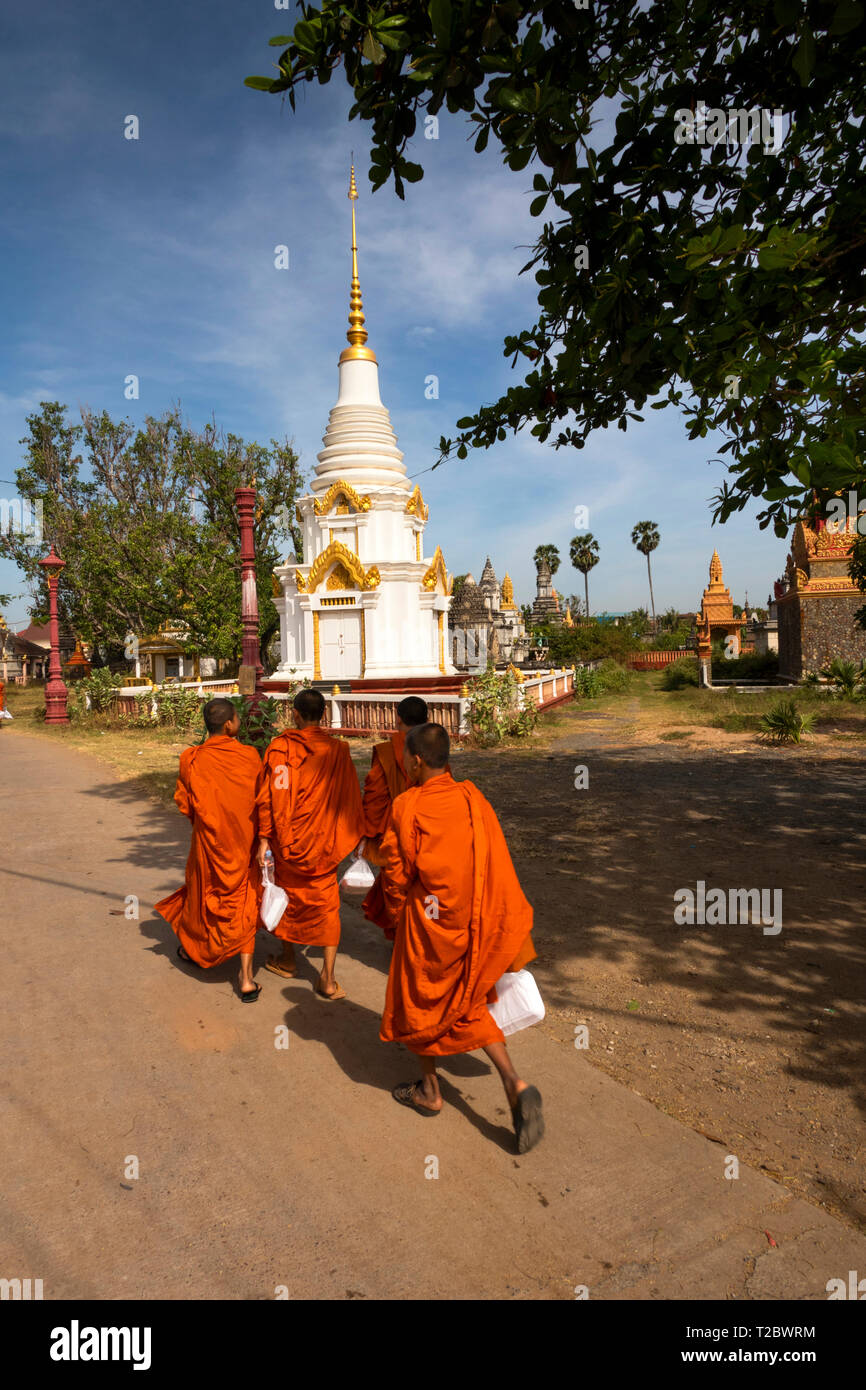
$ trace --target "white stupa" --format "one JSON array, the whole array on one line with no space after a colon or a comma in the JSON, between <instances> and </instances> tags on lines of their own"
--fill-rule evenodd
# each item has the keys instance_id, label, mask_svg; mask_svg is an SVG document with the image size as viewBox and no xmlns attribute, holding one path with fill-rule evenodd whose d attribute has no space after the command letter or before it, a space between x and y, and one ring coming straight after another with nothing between
<instances>
[{"instance_id":1,"label":"white stupa","mask_svg":"<svg viewBox=\"0 0 866 1390\"><path fill-rule=\"evenodd\" d=\"M448 615L451 585L440 547L425 557L424 532L429 513L419 488L409 481L388 411L380 400L377 357L367 344L358 273L354 201L358 196L352 167L349 196L352 201L352 274L348 342L339 359L339 395L330 415L309 495L300 499L296 513L303 532L303 564L293 557L275 569L275 605L280 615L281 660L273 681L308 677L315 681L404 679L455 674L449 656Z\"/></svg>"}]
</instances>

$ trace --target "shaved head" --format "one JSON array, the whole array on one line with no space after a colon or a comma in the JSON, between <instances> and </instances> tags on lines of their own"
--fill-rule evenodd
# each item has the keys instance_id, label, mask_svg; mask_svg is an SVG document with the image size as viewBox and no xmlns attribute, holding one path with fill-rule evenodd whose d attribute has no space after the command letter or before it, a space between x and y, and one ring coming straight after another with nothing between
<instances>
[{"instance_id":1,"label":"shaved head","mask_svg":"<svg viewBox=\"0 0 866 1390\"><path fill-rule=\"evenodd\" d=\"M297 693L293 701L293 708L306 723L318 723L324 715L325 709L325 701L321 692L313 688L304 688Z\"/></svg>"},{"instance_id":2,"label":"shaved head","mask_svg":"<svg viewBox=\"0 0 866 1390\"><path fill-rule=\"evenodd\" d=\"M238 712L233 702L224 697L216 697L205 704L203 710L204 721L209 734L217 734L221 732L226 723L232 720Z\"/></svg>"},{"instance_id":3,"label":"shaved head","mask_svg":"<svg viewBox=\"0 0 866 1390\"><path fill-rule=\"evenodd\" d=\"M442 725L429 722L419 726L414 726L407 732L405 746L412 755L418 757L428 768L440 770L445 768L449 760L450 746L449 736Z\"/></svg>"},{"instance_id":4,"label":"shaved head","mask_svg":"<svg viewBox=\"0 0 866 1390\"><path fill-rule=\"evenodd\" d=\"M416 726L424 724L428 721L428 710L426 702L422 698L415 696L410 696L403 699L397 706L396 712L399 719L407 726Z\"/></svg>"}]
</instances>

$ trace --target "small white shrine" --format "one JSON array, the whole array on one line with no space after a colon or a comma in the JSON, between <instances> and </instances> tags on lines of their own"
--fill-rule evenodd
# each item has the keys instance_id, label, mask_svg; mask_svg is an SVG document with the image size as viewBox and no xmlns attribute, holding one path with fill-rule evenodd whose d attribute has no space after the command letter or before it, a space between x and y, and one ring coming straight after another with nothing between
<instances>
[{"instance_id":1,"label":"small white shrine","mask_svg":"<svg viewBox=\"0 0 866 1390\"><path fill-rule=\"evenodd\" d=\"M300 499L296 511L303 535L303 564L293 557L275 569L274 602L280 616L281 663L271 678L275 681L308 677L315 681L454 676L448 631L451 583L440 548L425 556L424 533L429 514L419 487L409 481L388 411L380 400L377 357L367 345L358 270L354 203L358 196L352 167L349 196L352 201L352 272L348 342L339 359L339 395L331 411L310 494Z\"/></svg>"}]
</instances>

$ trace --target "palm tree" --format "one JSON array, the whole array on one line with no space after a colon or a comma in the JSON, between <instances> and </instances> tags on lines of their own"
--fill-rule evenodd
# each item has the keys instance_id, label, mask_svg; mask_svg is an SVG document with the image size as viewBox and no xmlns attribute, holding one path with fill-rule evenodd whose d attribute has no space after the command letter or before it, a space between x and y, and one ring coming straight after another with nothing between
<instances>
[{"instance_id":1,"label":"palm tree","mask_svg":"<svg viewBox=\"0 0 866 1390\"><path fill-rule=\"evenodd\" d=\"M537 546L533 559L538 571L542 562L546 560L550 570L551 576L555 575L561 563L559 552L557 547L551 543Z\"/></svg>"},{"instance_id":2,"label":"palm tree","mask_svg":"<svg viewBox=\"0 0 866 1390\"><path fill-rule=\"evenodd\" d=\"M656 621L650 562L650 554L660 544L660 534L656 523L652 521L643 521L635 525L632 532L631 540L638 550L646 556L648 571L653 624L655 629Z\"/></svg>"},{"instance_id":3,"label":"palm tree","mask_svg":"<svg viewBox=\"0 0 866 1390\"><path fill-rule=\"evenodd\" d=\"M599 562L599 544L592 534L588 532L582 535L574 537L570 543L569 550L571 562L574 568L583 573L585 582L585 609L587 621L590 615L588 595L588 572Z\"/></svg>"}]
</instances>

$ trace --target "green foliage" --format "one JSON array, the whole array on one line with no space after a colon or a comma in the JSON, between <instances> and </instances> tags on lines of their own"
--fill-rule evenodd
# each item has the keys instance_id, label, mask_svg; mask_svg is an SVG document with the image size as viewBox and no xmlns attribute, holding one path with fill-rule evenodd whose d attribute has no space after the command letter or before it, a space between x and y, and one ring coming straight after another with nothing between
<instances>
[{"instance_id":1,"label":"green foliage","mask_svg":"<svg viewBox=\"0 0 866 1390\"><path fill-rule=\"evenodd\" d=\"M92 671L90 675L79 679L71 689L68 708L72 718L84 719L89 712L101 713L109 710L114 698L114 694L119 678L106 668L99 668ZM88 711L88 696L91 703Z\"/></svg>"},{"instance_id":2,"label":"green foliage","mask_svg":"<svg viewBox=\"0 0 866 1390\"><path fill-rule=\"evenodd\" d=\"M528 737L538 724L539 712L533 701L529 700L524 708L521 704L520 685L511 671L499 672L489 669L468 682L469 698L469 717L475 739L482 746L492 746L505 737L521 738Z\"/></svg>"},{"instance_id":3,"label":"green foliage","mask_svg":"<svg viewBox=\"0 0 866 1390\"><path fill-rule=\"evenodd\" d=\"M531 215L539 219L539 236L524 269L536 275L538 322L505 338L504 354L525 367L525 380L457 425L458 437L440 441L443 456L488 446L528 424L537 438L580 449L592 431L616 423L623 431L645 405L683 409L691 439L722 431L731 476L714 499L722 521L762 496L761 525L787 530L787 508L862 479L864 332L866 321L861 250L866 194L862 173L862 122L866 109L866 25L863 4L752 0L574 5L543 0L465 0L459 7L443 0L353 10L336 0L304 5L292 32L271 40L281 50L272 77L248 78L248 85L295 99L297 86L343 73L355 99L349 115L372 123L370 179L375 190L392 177L398 197L424 170L406 157L420 114L452 113L473 124L478 152L492 141L522 187L534 166ZM781 145L770 154L758 144L677 142L683 116L700 97L710 109L783 111Z\"/></svg>"},{"instance_id":4,"label":"green foliage","mask_svg":"<svg viewBox=\"0 0 866 1390\"><path fill-rule=\"evenodd\" d=\"M534 553L533 559L537 570L539 570L542 562L546 560L550 569L551 576L554 576L560 567L561 560L558 548L552 544L542 544L537 547Z\"/></svg>"},{"instance_id":5,"label":"green foliage","mask_svg":"<svg viewBox=\"0 0 866 1390\"><path fill-rule=\"evenodd\" d=\"M599 548L598 541L589 531L582 535L576 536L571 540L569 547L569 554L573 567L584 575L585 585L585 616L590 617L590 612L588 592L588 573L599 561Z\"/></svg>"},{"instance_id":6,"label":"green foliage","mask_svg":"<svg viewBox=\"0 0 866 1390\"><path fill-rule=\"evenodd\" d=\"M601 682L602 693L620 693L629 689L633 682L633 673L614 659L606 658L596 672Z\"/></svg>"},{"instance_id":7,"label":"green foliage","mask_svg":"<svg viewBox=\"0 0 866 1390\"><path fill-rule=\"evenodd\" d=\"M460 574L453 577L452 586L452 605L456 603L459 597L468 574Z\"/></svg>"},{"instance_id":8,"label":"green foliage","mask_svg":"<svg viewBox=\"0 0 866 1390\"><path fill-rule=\"evenodd\" d=\"M745 679L770 681L778 672L778 654L774 652L760 653L747 653L737 658L725 659L724 648L720 647L718 656L714 646L712 662L712 679L717 680L738 680Z\"/></svg>"},{"instance_id":9,"label":"green foliage","mask_svg":"<svg viewBox=\"0 0 866 1390\"><path fill-rule=\"evenodd\" d=\"M669 691L679 690L688 687L697 687L699 682L698 662L692 657L683 657L664 668L661 679L661 689Z\"/></svg>"},{"instance_id":10,"label":"green foliage","mask_svg":"<svg viewBox=\"0 0 866 1390\"><path fill-rule=\"evenodd\" d=\"M52 542L66 563L59 584L60 613L74 631L106 652L122 653L129 632L139 637L177 623L189 633L185 648L236 661L241 649L239 532L234 505L234 489L256 480L258 504L255 521L260 636L264 650L279 624L271 593L271 573L286 551L279 537L290 537L298 550L301 539L294 522L294 503L303 485L297 457L289 444L272 440L269 449L213 427L192 431L176 409L146 420L142 428L83 410L81 426L68 424L64 405L43 401L40 413L27 417L26 462L15 474L20 494L42 502L44 543L22 535L0 535L0 553L14 560L29 579L41 608L46 606L46 584L38 563Z\"/></svg>"},{"instance_id":11,"label":"green foliage","mask_svg":"<svg viewBox=\"0 0 866 1390\"><path fill-rule=\"evenodd\" d=\"M636 524L632 531L631 539L636 548L647 557L657 548L660 542L660 534L656 523L652 521L644 521Z\"/></svg>"},{"instance_id":12,"label":"green foliage","mask_svg":"<svg viewBox=\"0 0 866 1390\"><path fill-rule=\"evenodd\" d=\"M625 626L616 627L611 623L592 620L582 621L571 629L562 626L544 625L535 629L535 634L548 644L550 663L557 667L569 666L582 661L593 661L609 657L624 661L639 645Z\"/></svg>"},{"instance_id":13,"label":"green foliage","mask_svg":"<svg viewBox=\"0 0 866 1390\"><path fill-rule=\"evenodd\" d=\"M599 697L603 690L601 675L599 670L585 667L579 667L575 669L574 684L574 694L576 699L591 699Z\"/></svg>"},{"instance_id":14,"label":"green foliage","mask_svg":"<svg viewBox=\"0 0 866 1390\"><path fill-rule=\"evenodd\" d=\"M760 718L760 726L767 738L778 743L800 743L804 734L810 733L814 725L815 714L805 714L799 711L793 699L782 699Z\"/></svg>"},{"instance_id":15,"label":"green foliage","mask_svg":"<svg viewBox=\"0 0 866 1390\"><path fill-rule=\"evenodd\" d=\"M250 703L245 697L239 695L230 697L240 716L240 730L238 736L241 742L251 744L263 755L269 743L282 732L285 725L287 702L282 702L270 697L262 698L256 711L252 709Z\"/></svg>"},{"instance_id":16,"label":"green foliage","mask_svg":"<svg viewBox=\"0 0 866 1390\"><path fill-rule=\"evenodd\" d=\"M858 665L855 661L845 660L837 657L832 660L828 666L822 669L821 674L829 683L834 694L842 699L853 699L866 692L866 660Z\"/></svg>"}]
</instances>

